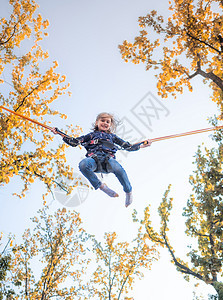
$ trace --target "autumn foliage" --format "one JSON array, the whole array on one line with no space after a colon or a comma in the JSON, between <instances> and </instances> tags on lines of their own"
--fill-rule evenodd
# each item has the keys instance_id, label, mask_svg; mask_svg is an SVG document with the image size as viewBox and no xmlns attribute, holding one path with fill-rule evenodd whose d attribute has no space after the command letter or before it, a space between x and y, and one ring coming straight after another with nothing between
<instances>
[{"instance_id":1,"label":"autumn foliage","mask_svg":"<svg viewBox=\"0 0 223 300\"><path fill-rule=\"evenodd\" d=\"M52 109L52 104L58 97L67 93L68 84L64 75L60 75L56 70L58 63L55 61L51 63L49 59L49 54L41 48L40 41L47 35L46 30L49 24L48 20L43 20L40 14L37 13L38 5L32 0L9 0L12 10L10 16L0 19L0 85L1 89L0 98L0 104L13 110L21 114L44 123L49 121L51 116L57 116L64 119L66 116ZM23 190L19 192L20 197L26 191L31 183L38 178L47 186L48 190L51 189L52 185L57 183L59 178L67 177L72 178L72 171L70 167L66 165L66 161L64 151L66 145L58 146L53 149L50 146L53 140L52 134L46 129L1 110L0 117L0 154L1 158L0 167L0 182L2 185L9 183L11 178L16 175L20 177L24 184ZM71 132L75 134L75 130L71 128Z\"/></svg>"},{"instance_id":2,"label":"autumn foliage","mask_svg":"<svg viewBox=\"0 0 223 300\"><path fill-rule=\"evenodd\" d=\"M88 299L85 295L88 289L87 284L81 279L88 264L88 260L85 256L87 242L89 235L87 235L82 227L80 218L77 213L69 212L65 208L57 210L54 214L49 214L49 208L45 207L39 210L38 215L32 219L34 225L34 229L28 229L24 232L21 244L15 244L10 249L7 255L10 259L10 267L5 271L6 275L0 286L0 290L5 295L10 294L6 287L9 287L14 300L19 299L27 299L46 300L54 297L65 300L80 299ZM7 261L5 256L0 255L1 260ZM1 264L0 271L3 269Z\"/></svg>"},{"instance_id":3,"label":"autumn foliage","mask_svg":"<svg viewBox=\"0 0 223 300\"><path fill-rule=\"evenodd\" d=\"M94 246L93 250L96 256L96 261L98 265L91 278L91 284L94 288L92 293L97 297L93 298L102 300L106 299L111 300L118 300L122 299L123 295L126 295L125 299L133 299L126 297L133 287L136 278L143 278L143 271L145 268L150 269L153 262L158 259L158 251L155 243L150 244L145 235L141 232L141 228L139 228L137 235L130 243L126 242L118 242L116 233L106 233L104 237L104 244L95 240Z\"/></svg>"},{"instance_id":4,"label":"autumn foliage","mask_svg":"<svg viewBox=\"0 0 223 300\"><path fill-rule=\"evenodd\" d=\"M201 0L197 1L191 0L174 0L169 2L169 17L166 19L153 10L144 17L139 17L139 25L142 29L133 42L124 41L119 47L122 57L126 62L130 61L136 64L144 63L147 70L153 68L156 72L158 94L164 98L170 95L176 97L177 93L182 93L185 86L192 92L192 78L199 75L204 79L204 82L209 82L213 92L212 100L222 107L222 100L223 84L222 71L223 39L222 35L223 29L223 2L220 0Z\"/></svg>"},{"instance_id":5,"label":"autumn foliage","mask_svg":"<svg viewBox=\"0 0 223 300\"><path fill-rule=\"evenodd\" d=\"M98 241L94 236L87 234L83 228L79 214L65 209L60 209L51 214L48 206L45 206L37 212L39 214L31 219L33 223L31 227L25 230L20 243L16 242L15 238L10 237L10 243L0 245L0 298L9 295L13 300L26 299L47 300L53 298L64 300L71 300L75 299L84 300L93 299L102 300L106 299L110 300L133 299L127 296L133 288L136 278L142 278L144 269L150 269L153 262L158 259L157 243L151 243L143 232L140 225L138 231L133 237L132 242L119 241L116 233L106 233L102 242Z\"/></svg>"},{"instance_id":6,"label":"autumn foliage","mask_svg":"<svg viewBox=\"0 0 223 300\"><path fill-rule=\"evenodd\" d=\"M126 62L130 61L136 64L144 63L147 70L154 69L156 73L158 94L164 98L172 95L175 99L178 93L183 93L185 86L192 92L193 79L200 75L204 82L208 82L213 93L211 99L217 103L221 110L221 120L223 115L223 66L222 62L223 50L223 0L185 0L174 0L169 2L169 17L166 19L153 10L145 16L139 18L139 25L142 29L133 42L124 41L119 47L122 57ZM223 285L221 281L222 271L222 196L223 192L222 169L222 131L215 133L214 138L218 144L216 148L210 149L205 148L204 153L199 149L195 156L197 169L190 178L194 193L188 201L183 213L186 218L186 234L196 240L197 246L187 253L189 260L185 261L177 256L168 235L170 214L172 209L173 199L169 197L170 187L165 193L158 210L161 218L160 231L154 230L151 219L149 205L145 210L144 218L142 221L149 238L153 241L168 249L172 260L178 270L188 278L192 276L214 286L220 299L223 299Z\"/></svg>"},{"instance_id":7,"label":"autumn foliage","mask_svg":"<svg viewBox=\"0 0 223 300\"><path fill-rule=\"evenodd\" d=\"M151 219L149 205L144 212L144 219L140 222L145 225L145 229L150 239L155 242L168 249L172 260L178 271L185 275L188 280L191 276L206 283L214 286L218 294L220 300L223 300L223 284L221 280L223 273L223 267L222 263L223 253L223 225L222 210L223 204L222 200L223 190L223 177L222 173L223 165L223 155L222 134L223 133L219 132L214 135L214 139L218 142L218 147L210 149L206 148L203 149L199 148L195 156L196 171L190 177L190 182L193 189L193 193L188 200L183 212L183 216L185 217L186 235L195 241L187 252L188 260L182 259L178 257L174 249L173 242L169 240L170 220L170 216L173 204L173 199L169 197L170 187L165 193L158 210L161 222L159 231L154 230Z\"/></svg>"}]
</instances>

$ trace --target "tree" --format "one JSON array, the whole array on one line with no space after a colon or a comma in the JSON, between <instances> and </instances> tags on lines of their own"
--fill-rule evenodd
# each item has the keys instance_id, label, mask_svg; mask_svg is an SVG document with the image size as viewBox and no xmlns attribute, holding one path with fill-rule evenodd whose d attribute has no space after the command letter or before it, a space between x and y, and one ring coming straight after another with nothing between
<instances>
[{"instance_id":1,"label":"tree","mask_svg":"<svg viewBox=\"0 0 223 300\"><path fill-rule=\"evenodd\" d=\"M38 6L34 0L10 0L9 3L12 7L12 12L9 18L0 18L0 83L1 87L0 100L1 105L9 108L19 113L37 120L40 122L46 122L46 117L50 118L57 115L61 118L66 118L66 116L51 108L51 103L57 99L60 95L64 95L69 85L65 83L66 77L55 72L58 65L56 61L50 67L49 57L48 53L43 51L40 45L41 40L47 35L46 30L49 23L48 20L43 20L40 14L36 12ZM47 129L41 128L37 125L22 119L14 115L5 113L5 111L1 111L0 117L0 154L1 158L0 167L0 184L8 184L13 176L19 176L24 184L24 189L18 194L22 197L32 182L38 178L47 186L49 191L54 184L59 183L60 178L66 178L72 179L72 169L67 165L64 151L65 145L60 146L55 149L49 148L53 138ZM71 127L69 127L73 135L76 131Z\"/></svg>"},{"instance_id":2,"label":"tree","mask_svg":"<svg viewBox=\"0 0 223 300\"><path fill-rule=\"evenodd\" d=\"M182 93L184 85L192 92L191 79L198 75L202 76L205 82L209 81L213 92L212 100L216 102L223 109L222 101L223 85L222 71L223 39L222 35L223 29L223 0L173 0L169 2L170 17L165 21L163 16L159 16L157 12L153 10L144 17L139 17L139 25L142 29L139 36L136 37L133 43L125 41L119 47L122 57L126 62L130 61L136 64L143 63L146 65L146 70L153 68L156 70L157 84L158 94L164 98L170 95L176 97L177 92ZM158 38L153 39L154 33Z\"/></svg>"},{"instance_id":3,"label":"tree","mask_svg":"<svg viewBox=\"0 0 223 300\"><path fill-rule=\"evenodd\" d=\"M106 233L104 243L98 242L94 237L87 234L81 226L81 220L79 214L65 210L65 208L57 210L54 214L49 214L49 208L45 206L37 212L39 213L37 217L32 218L34 228L25 230L20 244L11 243L6 254L0 256L0 296L8 296L10 300L34 299L39 300L59 299L68 300L78 299L81 300L96 299L121 300L124 294L128 294L133 286L135 279L143 277L142 268L150 268L153 262L158 259L157 243L151 243L143 232L141 225L136 236L130 243L124 242L117 242L117 237L116 233ZM92 275L92 264L88 270L88 264L92 261L93 253L97 264L95 271L94 270ZM133 299L125 296L125 300ZM88 253L92 253L90 260ZM4 258L4 266L1 264Z\"/></svg>"},{"instance_id":4,"label":"tree","mask_svg":"<svg viewBox=\"0 0 223 300\"><path fill-rule=\"evenodd\" d=\"M151 240L158 243L169 250L172 261L175 265L178 271L185 275L187 280L191 276L206 283L214 286L218 294L219 300L223 300L223 284L218 278L222 276L223 248L223 192L223 176L222 172L223 166L223 154L222 133L218 132L213 138L219 143L217 148L210 149L205 148L203 153L200 146L195 156L196 169L194 175L190 176L190 182L193 188L194 194L191 195L184 210L183 215L186 219L186 235L197 241L190 248L192 249L186 254L190 258L190 262L186 262L176 256L174 249L168 237L169 225L168 227L170 213L172 208L172 203L173 199L169 198L170 186L165 193L158 210L161 218L161 224L159 232L153 229L151 220L149 207L145 208L144 219L140 222L145 225L146 232Z\"/></svg>"},{"instance_id":5,"label":"tree","mask_svg":"<svg viewBox=\"0 0 223 300\"><path fill-rule=\"evenodd\" d=\"M83 283L81 278L85 273L85 269L88 263L88 259L84 256L86 252L86 247L88 236L81 226L81 222L79 214L67 211L65 208L57 210L53 215L48 214L48 207L39 210L39 216L32 219L35 226L33 230L27 229L24 234L22 244L13 246L11 253L11 266L4 283L15 283L19 286L12 299L34 299L38 300L57 299L69 300L76 299L89 299L83 295L87 293L88 287Z\"/></svg>"},{"instance_id":6,"label":"tree","mask_svg":"<svg viewBox=\"0 0 223 300\"><path fill-rule=\"evenodd\" d=\"M11 256L9 252L7 251L11 241L12 241L12 237L11 236L6 244L6 245L0 254L0 300L3 300L4 295L7 298L5 299L10 299L11 296L14 295L14 290L7 284L6 283L7 272L11 271L10 270L11 264ZM1 242L2 238L3 234L1 234L0 239ZM15 282L15 285L19 284L17 283L19 282Z\"/></svg>"},{"instance_id":7,"label":"tree","mask_svg":"<svg viewBox=\"0 0 223 300\"><path fill-rule=\"evenodd\" d=\"M117 237L116 233L105 233L104 240L104 245L96 240L95 241L93 250L96 256L96 261L98 265L91 278L91 284L93 287L93 291L92 295L101 300L120 300L123 294L128 294L132 288L136 277L142 278L143 274L141 271L142 268L150 268L153 261L157 260L158 254L155 244L148 246L145 236L141 233L141 229L140 227L136 238L131 243L123 242L117 242ZM125 299L133 299L126 296Z\"/></svg>"}]
</instances>

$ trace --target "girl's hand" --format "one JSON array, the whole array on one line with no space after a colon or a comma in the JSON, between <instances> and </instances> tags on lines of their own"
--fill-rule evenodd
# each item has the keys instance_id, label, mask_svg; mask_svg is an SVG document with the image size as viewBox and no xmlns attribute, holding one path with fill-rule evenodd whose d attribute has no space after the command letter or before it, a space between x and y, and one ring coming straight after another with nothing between
<instances>
[{"instance_id":1,"label":"girl's hand","mask_svg":"<svg viewBox=\"0 0 223 300\"><path fill-rule=\"evenodd\" d=\"M149 138L148 140L144 141L144 143L140 145L140 148L144 148L149 146L153 143L152 142Z\"/></svg>"},{"instance_id":2,"label":"girl's hand","mask_svg":"<svg viewBox=\"0 0 223 300\"><path fill-rule=\"evenodd\" d=\"M57 129L55 127L51 129L51 132L55 133L53 134L58 134Z\"/></svg>"}]
</instances>

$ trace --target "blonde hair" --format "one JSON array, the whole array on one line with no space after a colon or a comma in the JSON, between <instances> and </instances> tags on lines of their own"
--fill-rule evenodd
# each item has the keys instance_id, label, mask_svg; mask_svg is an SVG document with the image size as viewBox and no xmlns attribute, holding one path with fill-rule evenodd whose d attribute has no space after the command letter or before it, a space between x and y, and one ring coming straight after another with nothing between
<instances>
[{"instance_id":1,"label":"blonde hair","mask_svg":"<svg viewBox=\"0 0 223 300\"><path fill-rule=\"evenodd\" d=\"M99 119L106 118L110 118L111 120L111 126L108 132L110 133L114 133L115 132L117 127L119 123L119 121L113 116L115 115L105 112L101 112L103 113L98 114L94 123L93 124L93 129L94 131L98 130L98 125L97 127L96 123Z\"/></svg>"}]
</instances>

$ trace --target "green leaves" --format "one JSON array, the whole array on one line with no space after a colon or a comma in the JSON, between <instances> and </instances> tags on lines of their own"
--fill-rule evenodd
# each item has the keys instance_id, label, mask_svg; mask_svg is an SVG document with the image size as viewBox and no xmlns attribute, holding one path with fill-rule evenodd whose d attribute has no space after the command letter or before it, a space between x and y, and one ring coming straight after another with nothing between
<instances>
[{"instance_id":1,"label":"green leaves","mask_svg":"<svg viewBox=\"0 0 223 300\"><path fill-rule=\"evenodd\" d=\"M217 147L211 149L199 147L195 157L195 161L196 169L189 179L194 193L189 198L186 206L183 211L183 216L185 217L186 235L195 240L187 254L191 261L186 262L177 257L169 239L168 234L169 228L168 224L172 206L172 198L169 199L170 185L165 193L158 209L160 217L160 226L159 231L154 230L150 217L149 206L144 210L144 217L141 222L145 227L148 238L162 246L167 248L171 256L171 260L175 265L177 269L187 277L191 275L198 279L215 286L220 298L222 285L217 277L222 275L223 247L223 168L222 131L218 131L213 137L218 143ZM137 220L135 211L134 219Z\"/></svg>"}]
</instances>

